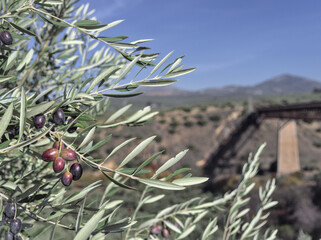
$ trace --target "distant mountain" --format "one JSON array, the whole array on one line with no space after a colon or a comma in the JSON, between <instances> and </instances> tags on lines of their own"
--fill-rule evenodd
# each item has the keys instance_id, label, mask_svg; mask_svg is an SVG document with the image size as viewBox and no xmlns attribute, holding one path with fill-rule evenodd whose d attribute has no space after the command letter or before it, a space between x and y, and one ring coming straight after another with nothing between
<instances>
[{"instance_id":1,"label":"distant mountain","mask_svg":"<svg viewBox=\"0 0 321 240\"><path fill-rule=\"evenodd\" d=\"M208 95L216 97L226 96L233 95L250 95L265 96L282 95L286 95L300 93L307 93L312 92L314 88L321 88L321 82L313 80L298 76L288 74L284 74L279 76L269 79L261 83L251 86L229 86L218 88L210 88L202 90L196 91L188 91L177 88L172 86L168 86L159 88L153 88L145 89L145 95L154 96L184 96L197 94Z\"/></svg>"},{"instance_id":2,"label":"distant mountain","mask_svg":"<svg viewBox=\"0 0 321 240\"><path fill-rule=\"evenodd\" d=\"M263 95L275 95L286 94L303 93L312 92L314 88L321 88L321 82L320 82L302 77L286 74L284 74L265 81L263 83L253 86L253 89L255 93Z\"/></svg>"}]
</instances>

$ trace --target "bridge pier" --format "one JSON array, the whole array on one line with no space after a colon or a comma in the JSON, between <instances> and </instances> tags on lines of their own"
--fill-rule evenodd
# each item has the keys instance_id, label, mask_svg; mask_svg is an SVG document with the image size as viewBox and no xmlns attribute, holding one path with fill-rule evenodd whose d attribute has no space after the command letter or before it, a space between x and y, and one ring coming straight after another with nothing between
<instances>
[{"instance_id":1,"label":"bridge pier","mask_svg":"<svg viewBox=\"0 0 321 240\"><path fill-rule=\"evenodd\" d=\"M279 128L278 131L278 142L277 165L277 176L287 175L301 170L300 166L298 146L297 125L295 120L285 121Z\"/></svg>"}]
</instances>

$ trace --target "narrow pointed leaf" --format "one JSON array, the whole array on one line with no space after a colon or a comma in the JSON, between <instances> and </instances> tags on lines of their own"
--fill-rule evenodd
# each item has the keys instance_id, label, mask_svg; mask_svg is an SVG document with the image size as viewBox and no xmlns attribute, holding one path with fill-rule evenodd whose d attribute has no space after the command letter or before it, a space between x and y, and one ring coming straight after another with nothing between
<instances>
[{"instance_id":1,"label":"narrow pointed leaf","mask_svg":"<svg viewBox=\"0 0 321 240\"><path fill-rule=\"evenodd\" d=\"M37 105L33 107L28 110L26 115L28 118L32 117L41 113L45 113L49 108L53 106L55 102L53 101L49 102L47 102L39 104L37 104Z\"/></svg>"},{"instance_id":2,"label":"narrow pointed leaf","mask_svg":"<svg viewBox=\"0 0 321 240\"><path fill-rule=\"evenodd\" d=\"M94 215L92 217L84 226L85 227L81 228L77 235L75 236L74 240L87 240L88 238L96 228L99 222L102 218L105 212L104 210L101 210Z\"/></svg>"},{"instance_id":3,"label":"narrow pointed leaf","mask_svg":"<svg viewBox=\"0 0 321 240\"><path fill-rule=\"evenodd\" d=\"M108 160L111 156L112 156L119 150L129 143L135 139L136 138L133 138L129 139L119 145L114 149L113 150L106 158L104 161Z\"/></svg>"},{"instance_id":4,"label":"narrow pointed leaf","mask_svg":"<svg viewBox=\"0 0 321 240\"><path fill-rule=\"evenodd\" d=\"M12 102L9 106L1 119L0 124L0 139L1 139L7 128L9 124L12 117L13 111L13 104Z\"/></svg>"},{"instance_id":5,"label":"narrow pointed leaf","mask_svg":"<svg viewBox=\"0 0 321 240\"><path fill-rule=\"evenodd\" d=\"M121 94L102 94L107 97L118 98L125 98L134 97L142 94L144 92L134 92L136 93Z\"/></svg>"},{"instance_id":6,"label":"narrow pointed leaf","mask_svg":"<svg viewBox=\"0 0 321 240\"><path fill-rule=\"evenodd\" d=\"M141 57L140 54L139 56L135 57L125 68L119 76L117 80L114 85L115 85L125 77L131 70L135 65L137 62Z\"/></svg>"},{"instance_id":7,"label":"narrow pointed leaf","mask_svg":"<svg viewBox=\"0 0 321 240\"><path fill-rule=\"evenodd\" d=\"M149 76L150 76L154 73L166 62L168 58L172 55L173 51L169 53L154 67Z\"/></svg>"},{"instance_id":8,"label":"narrow pointed leaf","mask_svg":"<svg viewBox=\"0 0 321 240\"><path fill-rule=\"evenodd\" d=\"M172 78L187 74L194 71L196 69L194 68L188 68L190 69L185 69L169 73L163 76L165 78Z\"/></svg>"},{"instance_id":9,"label":"narrow pointed leaf","mask_svg":"<svg viewBox=\"0 0 321 240\"><path fill-rule=\"evenodd\" d=\"M93 127L88 133L82 142L79 146L78 149L79 149L84 146L91 141L92 138L95 132L96 128L97 127Z\"/></svg>"},{"instance_id":10,"label":"narrow pointed leaf","mask_svg":"<svg viewBox=\"0 0 321 240\"><path fill-rule=\"evenodd\" d=\"M181 186L187 186L200 184L205 182L209 179L206 177L188 177L190 178L185 178L175 179L175 180L171 182L173 183Z\"/></svg>"},{"instance_id":11,"label":"narrow pointed leaf","mask_svg":"<svg viewBox=\"0 0 321 240\"><path fill-rule=\"evenodd\" d=\"M25 126L26 120L26 97L24 88L22 86L21 91L21 99L20 114L19 131L19 135L18 142L20 142L21 138L22 138Z\"/></svg>"},{"instance_id":12,"label":"narrow pointed leaf","mask_svg":"<svg viewBox=\"0 0 321 240\"><path fill-rule=\"evenodd\" d=\"M127 105L124 107L120 109L110 116L105 122L105 123L109 123L113 121L125 113L132 105L133 104L128 104L130 105Z\"/></svg>"},{"instance_id":13,"label":"narrow pointed leaf","mask_svg":"<svg viewBox=\"0 0 321 240\"><path fill-rule=\"evenodd\" d=\"M174 157L170 159L161 166L155 173L153 177L154 178L155 178L161 173L165 171L174 165L184 157L188 150L185 150L181 152Z\"/></svg>"},{"instance_id":14,"label":"narrow pointed leaf","mask_svg":"<svg viewBox=\"0 0 321 240\"><path fill-rule=\"evenodd\" d=\"M175 184L163 181L152 179L145 179L139 178L138 181L149 186L161 189L170 190L182 190L186 188Z\"/></svg>"},{"instance_id":15,"label":"narrow pointed leaf","mask_svg":"<svg viewBox=\"0 0 321 240\"><path fill-rule=\"evenodd\" d=\"M89 87L86 91L87 93L91 91L93 89L103 80L107 78L113 74L120 69L119 68L118 66L114 66L112 67L111 67L107 69L101 73L94 79Z\"/></svg>"},{"instance_id":16,"label":"narrow pointed leaf","mask_svg":"<svg viewBox=\"0 0 321 240\"><path fill-rule=\"evenodd\" d=\"M146 166L148 165L155 159L164 152L159 152L153 155L153 156L146 160L136 169L135 170L132 175L134 175Z\"/></svg>"},{"instance_id":17,"label":"narrow pointed leaf","mask_svg":"<svg viewBox=\"0 0 321 240\"><path fill-rule=\"evenodd\" d=\"M140 143L126 158L122 161L118 167L118 169L124 166L140 153L140 152L146 148L148 144L150 144L156 136L153 136L149 138Z\"/></svg>"},{"instance_id":18,"label":"narrow pointed leaf","mask_svg":"<svg viewBox=\"0 0 321 240\"><path fill-rule=\"evenodd\" d=\"M153 80L141 82L137 83L137 85L140 85L150 87L157 87L170 85L178 81L175 79L156 79L158 80Z\"/></svg>"}]
</instances>

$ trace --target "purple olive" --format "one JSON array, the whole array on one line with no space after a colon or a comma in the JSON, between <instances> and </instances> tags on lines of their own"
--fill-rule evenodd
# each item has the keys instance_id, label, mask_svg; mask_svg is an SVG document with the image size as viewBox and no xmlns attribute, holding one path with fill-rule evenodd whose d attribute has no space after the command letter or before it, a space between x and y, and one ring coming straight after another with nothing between
<instances>
[{"instance_id":1,"label":"purple olive","mask_svg":"<svg viewBox=\"0 0 321 240\"><path fill-rule=\"evenodd\" d=\"M55 173L58 173L64 170L65 166L65 162L61 157L57 157L54 161L53 165L53 169Z\"/></svg>"},{"instance_id":2,"label":"purple olive","mask_svg":"<svg viewBox=\"0 0 321 240\"><path fill-rule=\"evenodd\" d=\"M83 171L81 164L77 163L74 163L70 168L70 172L71 172L73 176L73 180L77 181L78 180L81 178Z\"/></svg>"},{"instance_id":3,"label":"purple olive","mask_svg":"<svg viewBox=\"0 0 321 240\"><path fill-rule=\"evenodd\" d=\"M34 120L34 124L36 128L36 129L40 129L45 125L46 119L44 115L42 114L38 114L40 115L36 115L33 120Z\"/></svg>"},{"instance_id":4,"label":"purple olive","mask_svg":"<svg viewBox=\"0 0 321 240\"><path fill-rule=\"evenodd\" d=\"M14 235L10 232L6 232L5 236L5 240L14 240Z\"/></svg>"},{"instance_id":5,"label":"purple olive","mask_svg":"<svg viewBox=\"0 0 321 240\"><path fill-rule=\"evenodd\" d=\"M74 150L70 149L63 149L61 152L61 156L64 160L69 161L71 161L76 160L77 156Z\"/></svg>"},{"instance_id":6,"label":"purple olive","mask_svg":"<svg viewBox=\"0 0 321 240\"><path fill-rule=\"evenodd\" d=\"M58 149L58 150L62 150L65 149L65 146L63 142L56 141L53 145L52 147Z\"/></svg>"},{"instance_id":7,"label":"purple olive","mask_svg":"<svg viewBox=\"0 0 321 240\"><path fill-rule=\"evenodd\" d=\"M73 177L71 173L69 172L65 172L61 177L61 181L63 185L68 186L72 183L72 179Z\"/></svg>"},{"instance_id":8,"label":"purple olive","mask_svg":"<svg viewBox=\"0 0 321 240\"><path fill-rule=\"evenodd\" d=\"M14 203L11 203L7 204L4 212L6 217L10 219L13 219L15 215L15 212L16 208Z\"/></svg>"},{"instance_id":9,"label":"purple olive","mask_svg":"<svg viewBox=\"0 0 321 240\"><path fill-rule=\"evenodd\" d=\"M13 220L10 225L10 229L11 233L15 234L14 235L19 233L20 232L22 228L22 224L20 220L20 219L17 218Z\"/></svg>"},{"instance_id":10,"label":"purple olive","mask_svg":"<svg viewBox=\"0 0 321 240\"><path fill-rule=\"evenodd\" d=\"M68 132L71 133L75 132L77 129L77 128L78 127L74 126L77 122L78 124L78 120L73 119L75 118L70 118L72 119L69 119L68 124L73 124L68 128Z\"/></svg>"},{"instance_id":11,"label":"purple olive","mask_svg":"<svg viewBox=\"0 0 321 240\"><path fill-rule=\"evenodd\" d=\"M53 117L53 121L58 125L63 125L65 121L65 115L64 111L60 108L59 108L54 112Z\"/></svg>"},{"instance_id":12,"label":"purple olive","mask_svg":"<svg viewBox=\"0 0 321 240\"><path fill-rule=\"evenodd\" d=\"M2 31L0 35L0 39L3 43L3 44L7 45L11 45L13 43L13 39L12 36L9 31Z\"/></svg>"},{"instance_id":13,"label":"purple olive","mask_svg":"<svg viewBox=\"0 0 321 240\"><path fill-rule=\"evenodd\" d=\"M43 160L47 162L50 162L54 160L58 157L59 152L58 149L54 148L50 148L52 149L49 149L44 152L43 151L42 158Z\"/></svg>"}]
</instances>

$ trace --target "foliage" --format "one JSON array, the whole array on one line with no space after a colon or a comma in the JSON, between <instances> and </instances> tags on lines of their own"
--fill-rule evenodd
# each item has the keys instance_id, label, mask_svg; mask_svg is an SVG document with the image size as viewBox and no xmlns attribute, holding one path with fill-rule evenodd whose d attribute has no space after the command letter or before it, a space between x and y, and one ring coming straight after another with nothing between
<instances>
[{"instance_id":1,"label":"foliage","mask_svg":"<svg viewBox=\"0 0 321 240\"><path fill-rule=\"evenodd\" d=\"M159 60L159 53L149 53L149 48L142 45L151 39L147 39L125 42L127 36L106 37L109 29L122 22L118 21L103 25L93 17L88 4L76 7L77 0L1 0L1 29L10 31L14 41L11 45L1 45L0 74L1 87L0 92L0 173L1 177L0 184L1 216L8 217L2 210L11 203L15 205L14 217L22 220L22 232L17 234L24 239L35 239L48 234L49 239L72 237L77 240L88 239L105 239L107 234L125 232L126 239L142 235L149 235L150 227L160 221L168 228L177 233L177 239L187 238L201 219L212 211L228 207L228 203L232 203L224 231L224 240L238 235L243 239L253 236L258 237L267 215L261 213L276 204L270 199L274 188L274 180L268 183L265 190L260 191L261 206L256 215L249 223L242 219L246 212L240 209L249 200L243 199L254 187L250 183L258 169L258 155L245 166L243 172L244 178L238 188L220 199L208 202L201 198L194 198L186 202L168 207L146 221L141 222L136 215L144 204L152 204L162 199L166 194L150 195L151 189L182 190L188 186L204 183L208 178L192 176L186 168L177 170L166 177L160 177L183 158L187 150L182 151L167 161L152 173L150 178L145 178L146 169L162 152L156 153L133 168L128 168L138 157L141 152L155 140L154 135L140 141L115 168L106 167L105 163L125 149L128 143L137 142L134 137L125 141L113 149L102 159L95 158L94 152L113 139L110 134L101 141L97 141L95 136L100 129L107 129L119 126L140 126L150 121L159 112L153 112L149 106L130 114L131 103L114 111L109 110L110 98L131 98L143 93L135 91L141 86L154 87L169 85L177 81L177 77L192 72L194 68L183 68L181 56L168 63L172 52ZM107 187L100 181L93 182L79 191L70 187L65 187L64 176L73 160L99 172L106 178ZM135 192L137 184L146 186L141 196L133 216L118 219L117 213L123 204L123 200L109 200L121 188ZM41 154L49 149L58 149L53 151L66 160L66 165L63 174L52 172L53 158ZM217 229L217 218L213 218L204 231L202 239L208 239ZM271 233L267 231L264 235L265 239L274 239L275 231ZM1 236L9 231L9 226L0 229ZM64 157L62 143L71 154ZM42 126L42 120L35 125L38 116L46 122ZM94 194L99 194L99 199L93 199ZM58 147L50 148L54 142ZM170 220L176 220L177 225Z\"/></svg>"},{"instance_id":2,"label":"foliage","mask_svg":"<svg viewBox=\"0 0 321 240\"><path fill-rule=\"evenodd\" d=\"M135 223L129 219L114 220L114 214L122 201L110 202L106 196L110 189L117 187L132 189L133 182L169 190L183 190L185 182L197 184L203 182L207 178L194 178L188 175L180 182L174 183L167 179L157 179L157 176L180 160L187 151L182 152L159 168L151 179L147 179L139 177L144 168L157 157L159 153L144 161L135 169L127 169L126 165L130 162L154 140L155 136L142 140L123 160L116 169L107 168L103 164L135 138L127 140L115 148L103 159L95 159L91 154L109 141L112 136L107 136L102 142L94 142L96 129L105 129L122 125L132 126L141 125L149 121L158 112L152 112L150 107L146 107L130 115L126 114L131 105L123 107L113 113L109 113L103 122L97 120L98 116L108 111L109 98L124 98L133 97L142 93L134 91L140 86L152 87L173 84L177 77L193 71L193 67L185 70L181 64L182 56L170 63L166 63L172 54L170 53L156 63L159 53L146 53L148 48L140 45L151 40L146 39L129 42L124 42L127 36L105 37L107 30L119 24L121 20L106 24L101 24L93 17L88 4L75 8L75 0L19 1L1 0L1 28L9 31L13 37L13 44L9 46L2 45L0 77L3 86L0 91L1 115L0 129L1 177L1 199L7 203L13 201L22 212L20 217L32 227L36 221L50 224L35 232L23 231L22 235L26 238L34 238L50 227L52 231L50 239L54 238L57 226L75 232L75 239L86 239L91 235L97 238L110 232L119 231ZM55 174L51 169L51 158L45 158L50 163L44 163L40 154L57 140L76 153L77 161L101 172L110 182L99 204L85 201L88 195L102 186L102 182L95 182L78 192L72 194L59 184L60 174ZM35 129L34 122L38 115L44 116L47 123L43 127L41 122ZM70 214L74 216L75 221L63 223ZM61 123L57 119L56 113L60 111ZM136 78L149 70L145 76L138 80ZM65 160L74 160L73 155L70 159L65 157ZM63 113L69 119L68 124ZM78 129L75 133L70 129ZM68 165L64 170L68 172Z\"/></svg>"}]
</instances>

